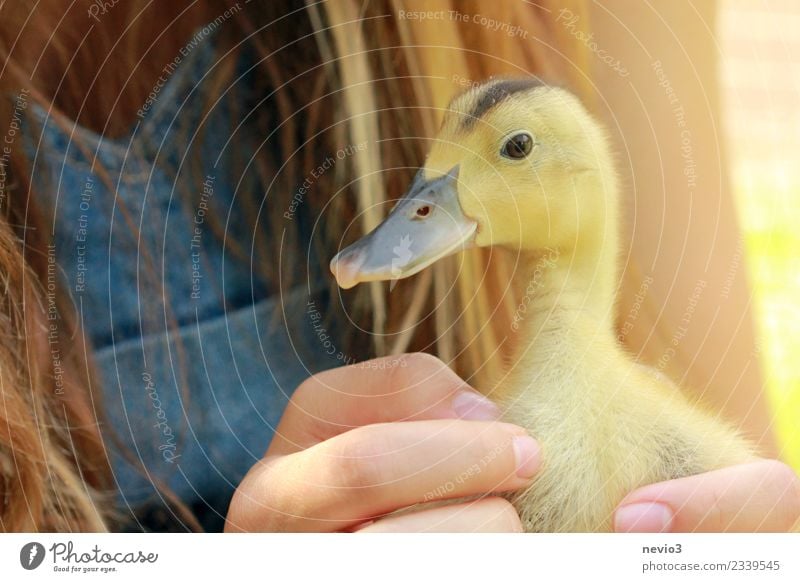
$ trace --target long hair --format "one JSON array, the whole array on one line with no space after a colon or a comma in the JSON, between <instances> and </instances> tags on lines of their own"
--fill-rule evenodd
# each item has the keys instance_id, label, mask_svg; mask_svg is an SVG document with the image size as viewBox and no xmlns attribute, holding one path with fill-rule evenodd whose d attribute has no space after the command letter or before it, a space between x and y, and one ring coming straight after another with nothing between
<instances>
[{"instance_id":1,"label":"long hair","mask_svg":"<svg viewBox=\"0 0 800 582\"><path fill-rule=\"evenodd\" d=\"M256 54L264 91L274 91L274 105L251 120L265 135L275 127L280 155L259 154L254 162L262 183L273 183L268 193L269 219L281 228L262 229L254 247L262 254L266 280L288 282L292 273L278 273L278 264L294 265L307 248L296 225L289 223L288 240L279 240L287 225L279 220L300 180L319 164L320 153L362 143L367 146L322 177L304 200L308 212L326 224L315 232L308 250L325 263L340 246L374 228L388 209L386 203L400 196L421 162L450 98L474 82L495 75L540 75L564 84L589 99L588 60L585 47L553 23L555 16L545 3L395 0L309 2L305 4L267 2L244 5L222 25L208 106L235 81L237 54L245 47ZM100 497L112 494L106 448L97 428L101 399L91 373L91 357L64 294L48 289L48 242L42 208L20 136L3 156L0 197L0 272L5 288L0 315L0 488L0 530L102 530L110 521ZM45 109L56 122L70 130L76 121L108 137L124 133L161 67L194 30L188 15L197 10L209 21L234 6L225 2L127 2L104 8L104 22L87 27L70 25L108 3L78 2L69 10L22 0L0 6L0 131L20 117L18 96ZM514 268L512 258L489 250L475 250L460 258L443 261L411 280L401 282L391 293L405 300L389 302L387 285L369 284L344 298L344 309L355 324L347 339L350 352L365 357L416 350L434 352L475 385L498 373L510 348L507 337L520 290L507 288ZM48 317L57 312L60 331L72 347L55 361L47 345ZM583 1L558 3L583 16L581 26L588 26ZM243 241L226 241L233 252L248 253ZM440 12L442 17L421 19L414 14ZM163 34L145 35L155 21ZM258 208L256 195L242 202ZM98 165L101 178L111 180ZM372 345L358 344L366 336Z\"/></svg>"}]
</instances>

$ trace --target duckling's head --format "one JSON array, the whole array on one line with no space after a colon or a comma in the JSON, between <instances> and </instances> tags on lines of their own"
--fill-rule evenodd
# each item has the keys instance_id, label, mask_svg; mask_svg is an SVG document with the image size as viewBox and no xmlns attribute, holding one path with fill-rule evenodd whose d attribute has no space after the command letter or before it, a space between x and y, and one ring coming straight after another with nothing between
<instances>
[{"instance_id":1,"label":"duckling's head","mask_svg":"<svg viewBox=\"0 0 800 582\"><path fill-rule=\"evenodd\" d=\"M602 235L609 226L615 228L616 205L612 163L604 133L577 98L566 90L529 78L491 80L456 97L449 106L425 164L390 214L376 229L338 254L331 262L331 269L341 287L348 288L365 281L397 279L415 274L442 257L469 247L504 246L521 252L555 248L573 247Z\"/></svg>"}]
</instances>

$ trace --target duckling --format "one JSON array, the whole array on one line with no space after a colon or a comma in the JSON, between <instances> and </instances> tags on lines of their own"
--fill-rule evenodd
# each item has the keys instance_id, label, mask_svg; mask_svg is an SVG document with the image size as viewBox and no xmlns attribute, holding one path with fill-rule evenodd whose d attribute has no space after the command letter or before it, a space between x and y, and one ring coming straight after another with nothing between
<instances>
[{"instance_id":1,"label":"duckling","mask_svg":"<svg viewBox=\"0 0 800 582\"><path fill-rule=\"evenodd\" d=\"M526 309L514 319L519 338L507 373L482 391L504 409L504 419L524 427L541 442L543 468L528 489L509 495L527 532L583 532L612 531L612 512L626 494L643 485L700 473L754 459L754 448L734 430L687 399L665 376L636 362L618 342L614 329L619 250L618 183L610 146L604 130L570 91L533 79L493 79L458 96L451 102L428 158L405 194L378 228L335 256L329 265L341 288L349 288L363 281L390 280L411 276L439 259L470 247L500 246L518 254L517 287L528 291Z\"/></svg>"}]
</instances>

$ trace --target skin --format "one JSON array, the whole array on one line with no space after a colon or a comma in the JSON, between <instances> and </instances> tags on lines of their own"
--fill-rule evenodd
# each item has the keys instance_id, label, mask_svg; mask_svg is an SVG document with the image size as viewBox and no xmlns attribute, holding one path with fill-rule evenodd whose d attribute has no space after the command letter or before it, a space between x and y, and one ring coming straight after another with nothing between
<instances>
[{"instance_id":1,"label":"skin","mask_svg":"<svg viewBox=\"0 0 800 582\"><path fill-rule=\"evenodd\" d=\"M522 526L511 504L491 494L526 487L542 460L536 452L519 464L511 440L525 435L520 427L492 421L500 412L437 359L426 354L408 354L328 371L309 378L294 394L265 457L251 469L235 493L228 515L226 532L258 531L457 532L519 532ZM700 475L648 486L631 493L620 505L615 521L616 531L787 531L800 517L800 483L792 470L778 461L765 460ZM388 515L430 499L431 491L446 492L434 500L489 495L476 501Z\"/></svg>"},{"instance_id":2,"label":"skin","mask_svg":"<svg viewBox=\"0 0 800 582\"><path fill-rule=\"evenodd\" d=\"M760 460L755 462L722 469L691 477L646 486L631 493L623 500L615 515L615 531L644 532L661 531L684 532L776 532L797 531L800 514L800 483L792 468L776 460Z\"/></svg>"},{"instance_id":3,"label":"skin","mask_svg":"<svg viewBox=\"0 0 800 582\"><path fill-rule=\"evenodd\" d=\"M305 381L294 394L264 458L252 468L234 494L225 531L295 531L318 532L343 531L409 531L518 532L522 528L515 510L507 501L490 495L528 486L539 465L538 445L520 427L495 421L500 412L495 405L476 392L438 359L424 353L373 360L374 366L354 365L324 372ZM420 510L414 513L386 516L392 512L428 501L489 495L478 500Z\"/></svg>"}]
</instances>

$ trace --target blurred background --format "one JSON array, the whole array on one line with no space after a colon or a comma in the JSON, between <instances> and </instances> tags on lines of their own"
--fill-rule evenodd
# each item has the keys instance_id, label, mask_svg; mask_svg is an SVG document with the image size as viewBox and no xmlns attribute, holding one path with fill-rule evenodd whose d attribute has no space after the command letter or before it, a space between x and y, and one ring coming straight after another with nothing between
<instances>
[{"instance_id":1,"label":"blurred background","mask_svg":"<svg viewBox=\"0 0 800 582\"><path fill-rule=\"evenodd\" d=\"M800 33L800 3L796 0L722 0L719 5L719 32L721 59L722 93L732 180L741 224L745 234L744 246L753 290L762 359L768 382L770 401L776 413L778 432L790 463L800 471L800 336Z\"/></svg>"}]
</instances>

